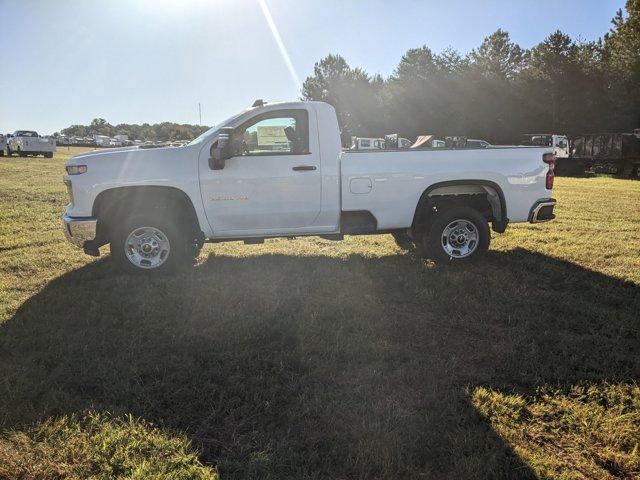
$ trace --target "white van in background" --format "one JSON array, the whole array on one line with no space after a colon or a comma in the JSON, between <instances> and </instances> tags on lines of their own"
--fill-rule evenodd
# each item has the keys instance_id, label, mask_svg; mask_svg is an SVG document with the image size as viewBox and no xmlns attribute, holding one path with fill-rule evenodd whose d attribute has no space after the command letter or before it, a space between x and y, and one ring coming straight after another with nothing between
<instances>
[{"instance_id":1,"label":"white van in background","mask_svg":"<svg viewBox=\"0 0 640 480\"><path fill-rule=\"evenodd\" d=\"M352 140L351 150L364 150L385 149L385 140L381 138L367 138L353 137Z\"/></svg>"}]
</instances>

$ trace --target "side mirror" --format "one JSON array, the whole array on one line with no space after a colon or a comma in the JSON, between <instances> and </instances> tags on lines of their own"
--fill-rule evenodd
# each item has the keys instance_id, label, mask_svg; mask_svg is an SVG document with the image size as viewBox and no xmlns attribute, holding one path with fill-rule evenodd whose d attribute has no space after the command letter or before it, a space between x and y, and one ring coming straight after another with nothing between
<instances>
[{"instance_id":1,"label":"side mirror","mask_svg":"<svg viewBox=\"0 0 640 480\"><path fill-rule=\"evenodd\" d=\"M230 136L232 129L230 128L223 128L220 133L217 142L212 145L210 152L209 165L212 170L219 170L224 169L227 159L231 158L232 154Z\"/></svg>"}]
</instances>

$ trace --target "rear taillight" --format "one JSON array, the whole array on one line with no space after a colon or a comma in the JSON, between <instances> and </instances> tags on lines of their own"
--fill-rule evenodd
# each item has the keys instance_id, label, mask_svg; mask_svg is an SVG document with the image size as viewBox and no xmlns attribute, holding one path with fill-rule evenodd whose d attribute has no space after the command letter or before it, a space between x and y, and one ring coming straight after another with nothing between
<instances>
[{"instance_id":1,"label":"rear taillight","mask_svg":"<svg viewBox=\"0 0 640 480\"><path fill-rule=\"evenodd\" d=\"M554 171L556 160L556 155L553 153L544 153L543 156L543 162L549 164L549 169L546 175L546 189L551 190L553 187L555 175L554 176Z\"/></svg>"}]
</instances>

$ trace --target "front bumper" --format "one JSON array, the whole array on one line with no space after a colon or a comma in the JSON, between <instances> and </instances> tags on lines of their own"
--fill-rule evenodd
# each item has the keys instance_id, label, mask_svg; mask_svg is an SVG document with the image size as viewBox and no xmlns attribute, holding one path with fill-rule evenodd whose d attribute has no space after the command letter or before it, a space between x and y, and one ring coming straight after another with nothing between
<instances>
[{"instance_id":1,"label":"front bumper","mask_svg":"<svg viewBox=\"0 0 640 480\"><path fill-rule=\"evenodd\" d=\"M540 200L535 203L531 209L529 216L529 223L537 223L549 221L555 219L554 208L557 203L556 199L546 199L544 200Z\"/></svg>"},{"instance_id":2,"label":"front bumper","mask_svg":"<svg viewBox=\"0 0 640 480\"><path fill-rule=\"evenodd\" d=\"M97 219L92 217L86 217L74 218L66 215L63 215L61 220L64 233L68 241L79 248L84 248L88 242L92 241L96 238Z\"/></svg>"}]
</instances>

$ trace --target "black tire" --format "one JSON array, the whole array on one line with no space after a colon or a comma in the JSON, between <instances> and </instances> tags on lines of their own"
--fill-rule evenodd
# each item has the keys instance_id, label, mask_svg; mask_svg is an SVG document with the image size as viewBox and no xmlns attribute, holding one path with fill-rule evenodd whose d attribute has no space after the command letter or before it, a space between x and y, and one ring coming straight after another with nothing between
<instances>
[{"instance_id":1,"label":"black tire","mask_svg":"<svg viewBox=\"0 0 640 480\"><path fill-rule=\"evenodd\" d=\"M0 157L4 157L5 153L4 150L0 150Z\"/></svg>"},{"instance_id":2,"label":"black tire","mask_svg":"<svg viewBox=\"0 0 640 480\"><path fill-rule=\"evenodd\" d=\"M45 158L53 158L53 153L51 152L45 152L44 155Z\"/></svg>"},{"instance_id":3,"label":"black tire","mask_svg":"<svg viewBox=\"0 0 640 480\"><path fill-rule=\"evenodd\" d=\"M146 214L142 213L133 215L112 230L110 246L111 257L118 268L129 272L153 274L171 273L193 264L199 250L186 233L190 230L186 228L178 221L174 220L171 215L162 215L162 212L153 212ZM160 238L164 237L169 245L168 252L162 263L155 267L146 267L136 264L129 260L126 251L125 243L130 234L143 227L150 227L160 232ZM142 262L152 263L151 260L142 259Z\"/></svg>"},{"instance_id":4,"label":"black tire","mask_svg":"<svg viewBox=\"0 0 640 480\"><path fill-rule=\"evenodd\" d=\"M13 154L13 153L9 146L7 146L7 156L11 157Z\"/></svg>"},{"instance_id":5,"label":"black tire","mask_svg":"<svg viewBox=\"0 0 640 480\"><path fill-rule=\"evenodd\" d=\"M476 210L470 207L461 206L448 208L437 214L431 223L430 228L422 235L422 243L423 251L431 258L438 263L448 264L455 263L466 263L479 257L487 251L490 243L490 232L487 219ZM464 247L457 251L449 239L457 230L462 230L457 238L466 237L471 239L459 245L468 245L467 249L472 251L465 254ZM465 255L460 257L446 250L447 247ZM449 226L454 231L449 230L449 238L445 239L444 235ZM452 222L461 221L457 225Z\"/></svg>"},{"instance_id":6,"label":"black tire","mask_svg":"<svg viewBox=\"0 0 640 480\"><path fill-rule=\"evenodd\" d=\"M22 151L20 147L19 146L17 150L19 157L25 157L28 155Z\"/></svg>"}]
</instances>

